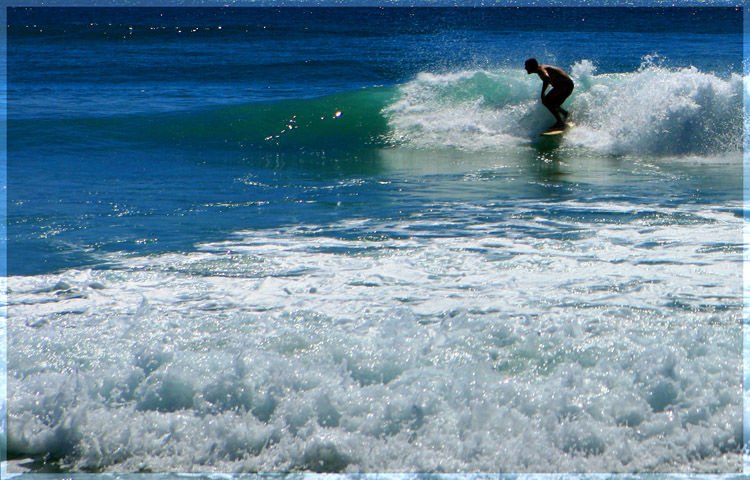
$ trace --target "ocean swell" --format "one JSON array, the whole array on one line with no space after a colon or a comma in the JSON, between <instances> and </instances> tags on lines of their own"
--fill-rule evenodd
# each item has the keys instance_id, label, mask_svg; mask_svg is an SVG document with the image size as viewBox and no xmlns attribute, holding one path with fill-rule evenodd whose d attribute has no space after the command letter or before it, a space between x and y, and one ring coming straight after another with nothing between
<instances>
[{"instance_id":1,"label":"ocean swell","mask_svg":"<svg viewBox=\"0 0 750 480\"><path fill-rule=\"evenodd\" d=\"M412 80L392 86L375 86L321 97L271 102L252 102L229 106L209 106L165 113L123 114L101 118L84 117L33 119L10 118L9 132L13 140L9 147L42 147L57 150L77 145L88 150L93 148L114 149L123 144L154 148L244 151L314 153L404 146L432 150L451 148L470 151L489 150L497 152L510 148L544 144L538 135L554 121L539 100L540 82L516 69L472 70L441 74L422 72ZM676 70L659 66L648 60L636 72L597 74L594 65L585 59L569 69L577 87L566 103L576 127L561 140L560 145L602 155L699 156L741 151L743 132L743 78L735 74L725 79L693 67ZM40 143L39 131L46 138Z\"/></svg>"}]
</instances>

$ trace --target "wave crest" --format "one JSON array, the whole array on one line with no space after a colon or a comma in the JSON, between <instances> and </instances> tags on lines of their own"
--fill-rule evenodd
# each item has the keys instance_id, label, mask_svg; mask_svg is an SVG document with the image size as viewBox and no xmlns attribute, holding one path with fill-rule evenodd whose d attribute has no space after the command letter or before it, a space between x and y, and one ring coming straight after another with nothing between
<instances>
[{"instance_id":1,"label":"wave crest","mask_svg":"<svg viewBox=\"0 0 750 480\"><path fill-rule=\"evenodd\" d=\"M577 128L564 137L565 144L604 154L625 155L629 154L672 155L707 154L739 151L742 147L743 106L742 101L742 78L737 74L725 79L692 67L676 70L659 66L650 58L636 72L596 75L593 63L585 60L575 64L570 70L577 87L567 104ZM391 142L422 148L451 147L474 150L526 144L537 137L553 120L539 100L540 85L537 78L529 78L520 70L485 71L479 70L438 75L423 72L414 80L401 85L399 98L383 110L389 124Z\"/></svg>"}]
</instances>

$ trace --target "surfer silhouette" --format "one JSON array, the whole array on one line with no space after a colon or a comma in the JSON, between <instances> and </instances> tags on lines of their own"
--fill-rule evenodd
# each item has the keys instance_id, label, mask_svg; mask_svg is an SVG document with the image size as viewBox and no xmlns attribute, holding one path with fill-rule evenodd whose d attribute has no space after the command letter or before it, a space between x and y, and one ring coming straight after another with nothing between
<instances>
[{"instance_id":1,"label":"surfer silhouette","mask_svg":"<svg viewBox=\"0 0 750 480\"><path fill-rule=\"evenodd\" d=\"M567 118L569 114L562 106L563 102L568 98L574 89L574 85L573 81L565 71L558 67L550 65L539 64L535 58L530 58L525 63L525 68L528 74L536 74L542 79L543 83L541 94L541 100L544 106L552 113L557 122L549 130L566 127L563 117ZM545 92L550 85L554 88L545 96Z\"/></svg>"}]
</instances>

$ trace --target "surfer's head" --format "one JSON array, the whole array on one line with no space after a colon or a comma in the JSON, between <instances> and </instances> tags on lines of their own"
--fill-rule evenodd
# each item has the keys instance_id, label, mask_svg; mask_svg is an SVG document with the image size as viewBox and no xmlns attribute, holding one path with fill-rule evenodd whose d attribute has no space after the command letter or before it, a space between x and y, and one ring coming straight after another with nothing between
<instances>
[{"instance_id":1,"label":"surfer's head","mask_svg":"<svg viewBox=\"0 0 750 480\"><path fill-rule=\"evenodd\" d=\"M525 68L528 74L532 74L537 72L539 64L535 58L529 58L525 63Z\"/></svg>"}]
</instances>

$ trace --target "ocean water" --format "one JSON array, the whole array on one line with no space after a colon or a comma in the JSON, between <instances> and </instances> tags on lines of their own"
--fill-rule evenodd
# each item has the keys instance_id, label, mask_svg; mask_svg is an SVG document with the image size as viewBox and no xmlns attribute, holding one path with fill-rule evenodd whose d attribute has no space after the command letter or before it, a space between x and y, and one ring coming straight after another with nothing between
<instances>
[{"instance_id":1,"label":"ocean water","mask_svg":"<svg viewBox=\"0 0 750 480\"><path fill-rule=\"evenodd\" d=\"M743 146L750 81L743 74L742 9L720 8L9 8L8 12L7 210L7 424L8 471L64 474L121 472L250 473L737 473L743 470L743 296ZM539 103L540 80L522 69L530 55L570 71L577 88L566 104L577 126L560 138L538 136L554 120Z\"/></svg>"}]
</instances>

